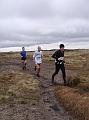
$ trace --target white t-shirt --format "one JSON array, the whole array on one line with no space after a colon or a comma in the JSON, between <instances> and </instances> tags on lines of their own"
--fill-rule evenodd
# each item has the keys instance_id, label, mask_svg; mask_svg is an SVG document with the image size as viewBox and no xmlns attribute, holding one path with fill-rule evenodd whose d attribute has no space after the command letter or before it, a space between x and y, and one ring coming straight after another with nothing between
<instances>
[{"instance_id":1,"label":"white t-shirt","mask_svg":"<svg viewBox=\"0 0 89 120\"><path fill-rule=\"evenodd\" d=\"M42 63L42 59L43 55L42 51L38 52L40 51L35 51L34 55L33 56L35 60L35 64L41 64Z\"/></svg>"}]
</instances>

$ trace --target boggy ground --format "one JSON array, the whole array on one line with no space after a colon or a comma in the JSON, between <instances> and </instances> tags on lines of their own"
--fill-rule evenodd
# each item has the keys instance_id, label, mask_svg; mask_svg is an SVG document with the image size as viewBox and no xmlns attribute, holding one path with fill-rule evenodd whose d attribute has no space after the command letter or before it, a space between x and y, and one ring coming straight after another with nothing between
<instances>
[{"instance_id":1,"label":"boggy ground","mask_svg":"<svg viewBox=\"0 0 89 120\"><path fill-rule=\"evenodd\" d=\"M54 87L55 95L58 101L65 107L67 111L71 111L69 112L78 119L81 120L89 120L89 50L66 50L65 53L65 59L66 63L65 64L67 76L67 81L68 85L65 87L64 88L62 78L61 76L61 72L57 77L56 75L55 80L57 83ZM54 61L51 56L52 56L53 52L54 51L47 51L45 52L44 53L44 63L42 67L42 73L41 73L44 78L49 80L49 81L51 80L51 76L54 70Z\"/></svg>"},{"instance_id":2,"label":"boggy ground","mask_svg":"<svg viewBox=\"0 0 89 120\"><path fill-rule=\"evenodd\" d=\"M25 71L23 71L21 67L19 53L1 53L0 56L0 120L74 120L68 113L68 112L63 109L56 99L54 93L55 86L50 86L51 80L51 74L53 73L54 69L54 64L53 62L49 62L45 60L42 66L41 78L37 78L35 75L34 68L34 64L30 55L30 59L28 58L27 70ZM61 75L57 77L56 76L56 80L59 84L61 80L61 87L63 82L61 76Z\"/></svg>"}]
</instances>

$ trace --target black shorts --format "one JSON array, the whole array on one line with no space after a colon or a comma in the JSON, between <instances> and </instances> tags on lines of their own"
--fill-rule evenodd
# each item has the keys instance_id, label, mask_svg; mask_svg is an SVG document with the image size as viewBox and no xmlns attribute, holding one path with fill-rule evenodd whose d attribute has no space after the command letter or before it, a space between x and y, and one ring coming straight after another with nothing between
<instances>
[{"instance_id":1,"label":"black shorts","mask_svg":"<svg viewBox=\"0 0 89 120\"><path fill-rule=\"evenodd\" d=\"M26 60L26 57L22 57L21 60Z\"/></svg>"}]
</instances>

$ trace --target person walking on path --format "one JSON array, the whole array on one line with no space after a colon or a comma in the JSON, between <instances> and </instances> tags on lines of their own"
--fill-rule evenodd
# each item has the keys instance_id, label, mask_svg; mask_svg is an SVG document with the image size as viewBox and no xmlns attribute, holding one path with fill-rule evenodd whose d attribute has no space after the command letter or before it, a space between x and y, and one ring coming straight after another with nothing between
<instances>
[{"instance_id":1,"label":"person walking on path","mask_svg":"<svg viewBox=\"0 0 89 120\"><path fill-rule=\"evenodd\" d=\"M56 75L56 73L57 75L60 69L61 69L63 77L64 83L65 86L66 84L66 76L65 67L64 62L65 64L64 53L64 46L65 48L64 44L60 44L60 49L55 52L52 56L53 59L54 57L55 61L55 71L52 76L52 84L54 84L54 78Z\"/></svg>"},{"instance_id":2,"label":"person walking on path","mask_svg":"<svg viewBox=\"0 0 89 120\"><path fill-rule=\"evenodd\" d=\"M42 47L38 46L38 50L36 51L35 52L33 56L33 58L35 62L35 71L37 71L37 77L40 77L41 63L42 65L43 52L42 54L41 48Z\"/></svg>"},{"instance_id":3,"label":"person walking on path","mask_svg":"<svg viewBox=\"0 0 89 120\"><path fill-rule=\"evenodd\" d=\"M26 70L26 66L27 62L26 60L27 58L27 54L25 50L25 47L22 47L22 50L20 54L21 55L22 65L22 69L25 70Z\"/></svg>"}]
</instances>

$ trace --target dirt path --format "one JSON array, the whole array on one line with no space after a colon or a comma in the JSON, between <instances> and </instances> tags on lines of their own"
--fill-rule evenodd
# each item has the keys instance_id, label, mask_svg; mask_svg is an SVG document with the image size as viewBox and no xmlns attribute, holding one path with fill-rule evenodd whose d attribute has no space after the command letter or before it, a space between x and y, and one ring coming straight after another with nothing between
<instances>
[{"instance_id":1,"label":"dirt path","mask_svg":"<svg viewBox=\"0 0 89 120\"><path fill-rule=\"evenodd\" d=\"M54 95L54 86L50 86L51 79L51 75L53 71L54 67L53 63L49 64L48 63L44 63L42 67L41 77L39 78L38 78L35 76L34 67L33 61L28 61L27 71L25 71L25 75L26 74L30 74L39 81L40 81L41 85L40 83L40 95L41 97L39 102L38 105L31 105L27 103L28 104L18 104L15 102L10 101L10 103L6 104L0 105L0 120L74 120L59 104L56 99ZM24 71L21 70L21 67L18 61L12 60L10 61L8 61L5 66L7 66L8 69L14 69L14 67L16 71L16 68L20 70L20 71L24 73ZM59 75L56 79L57 82L61 82L62 83L61 79L62 81L61 74L59 78ZM59 81L58 81L59 79L61 80Z\"/></svg>"},{"instance_id":2,"label":"dirt path","mask_svg":"<svg viewBox=\"0 0 89 120\"><path fill-rule=\"evenodd\" d=\"M41 98L40 107L42 107L38 110L37 111L38 115L37 113L37 120L50 120L48 119L53 120L72 120L74 119L70 116L68 114L59 104L56 99L54 95L54 92L55 86L51 86L50 83L51 85L51 76L54 70L54 63L48 63L44 62L42 66L41 76L40 78L36 77L34 70L34 63L31 61L29 61L28 64L27 69L28 67L28 73L30 70L31 75L32 73L34 77L40 81L41 85ZM56 77L56 82L59 84L63 84L63 83L62 79L61 74L60 75ZM42 115L41 113L42 111Z\"/></svg>"}]
</instances>

